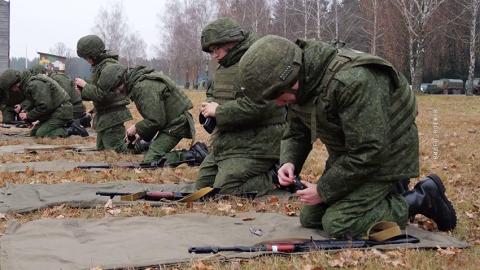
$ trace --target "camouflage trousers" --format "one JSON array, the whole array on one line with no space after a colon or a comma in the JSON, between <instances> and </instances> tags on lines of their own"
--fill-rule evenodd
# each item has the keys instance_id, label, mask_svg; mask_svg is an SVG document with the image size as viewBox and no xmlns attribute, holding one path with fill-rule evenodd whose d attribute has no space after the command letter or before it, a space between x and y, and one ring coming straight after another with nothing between
<instances>
[{"instance_id":1,"label":"camouflage trousers","mask_svg":"<svg viewBox=\"0 0 480 270\"><path fill-rule=\"evenodd\" d=\"M47 120L42 122L41 122L37 125L31 130L31 136L38 137L67 137L68 135L67 131L65 127L65 126L69 120L55 118L51 118Z\"/></svg>"},{"instance_id":2,"label":"camouflage trousers","mask_svg":"<svg viewBox=\"0 0 480 270\"><path fill-rule=\"evenodd\" d=\"M9 109L4 109L6 110L2 110L2 122L5 123L11 123L11 122L15 121L15 112ZM20 120L19 118L18 120Z\"/></svg>"},{"instance_id":3,"label":"camouflage trousers","mask_svg":"<svg viewBox=\"0 0 480 270\"><path fill-rule=\"evenodd\" d=\"M272 159L239 158L237 157L216 161L213 153L209 153L201 165L196 183L196 188L198 189L209 186L209 187L220 188L222 193L232 194L236 193L257 192L257 195L264 195L273 189L273 183L269 171L278 160Z\"/></svg>"},{"instance_id":4,"label":"camouflage trousers","mask_svg":"<svg viewBox=\"0 0 480 270\"><path fill-rule=\"evenodd\" d=\"M301 208L300 219L302 226L310 228L317 228L322 229L332 237L341 238L356 238L365 236L368 230L377 222L386 221L396 222L402 228L406 227L408 220L408 206L402 195L392 192L393 183L374 182L369 182L362 185L357 189L349 194L345 197L329 205L321 204L310 206L308 205Z\"/></svg>"},{"instance_id":5,"label":"camouflage trousers","mask_svg":"<svg viewBox=\"0 0 480 270\"><path fill-rule=\"evenodd\" d=\"M125 138L126 130L123 124L120 124L97 132L96 146L98 150L114 150L120 153L127 153L132 152L127 148L127 144L125 142Z\"/></svg>"},{"instance_id":6,"label":"camouflage trousers","mask_svg":"<svg viewBox=\"0 0 480 270\"><path fill-rule=\"evenodd\" d=\"M144 157L144 162L150 162L158 160L163 157L165 157L168 163L173 163L181 161L183 157L182 152L178 151L170 152L179 142L182 139L165 133L160 133L151 143L147 152Z\"/></svg>"}]
</instances>

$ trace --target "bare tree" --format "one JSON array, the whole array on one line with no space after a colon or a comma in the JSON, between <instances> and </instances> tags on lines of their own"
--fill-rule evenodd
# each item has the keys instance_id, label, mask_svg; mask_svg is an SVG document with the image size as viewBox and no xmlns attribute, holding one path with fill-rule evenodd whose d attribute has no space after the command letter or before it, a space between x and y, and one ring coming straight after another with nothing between
<instances>
[{"instance_id":1,"label":"bare tree","mask_svg":"<svg viewBox=\"0 0 480 270\"><path fill-rule=\"evenodd\" d=\"M105 43L107 49L111 50L119 54L127 36L128 29L127 22L127 18L124 12L124 8L121 2L110 2L108 9L104 7L101 8L97 16L95 21L95 25L92 30L95 33L101 37Z\"/></svg>"},{"instance_id":2,"label":"bare tree","mask_svg":"<svg viewBox=\"0 0 480 270\"><path fill-rule=\"evenodd\" d=\"M392 0L395 5L397 6L403 17L409 33L409 51L410 73L412 80L412 89L419 91L423 76L424 60L426 43L426 39L433 33L436 28L431 23L434 15L446 0Z\"/></svg>"},{"instance_id":3,"label":"bare tree","mask_svg":"<svg viewBox=\"0 0 480 270\"><path fill-rule=\"evenodd\" d=\"M68 48L67 45L62 42L56 42L53 47L49 49L49 53L57 55L62 56L69 58L72 57L73 53L72 49Z\"/></svg>"},{"instance_id":4,"label":"bare tree","mask_svg":"<svg viewBox=\"0 0 480 270\"><path fill-rule=\"evenodd\" d=\"M462 6L465 11L467 21L468 37L469 55L468 72L468 76L465 87L466 89L466 95L473 96L473 84L475 71L476 59L476 54L478 34L477 24L479 23L478 20L480 5L480 0L456 0L456 4Z\"/></svg>"},{"instance_id":5,"label":"bare tree","mask_svg":"<svg viewBox=\"0 0 480 270\"><path fill-rule=\"evenodd\" d=\"M361 9L363 14L360 18L364 22L364 26L361 28L368 37L370 45L370 50L369 50L371 54L376 55L377 53L377 48L379 44L378 40L383 36L383 32L380 26L379 19L380 12L379 8L380 4L380 0L360 0Z\"/></svg>"},{"instance_id":6,"label":"bare tree","mask_svg":"<svg viewBox=\"0 0 480 270\"><path fill-rule=\"evenodd\" d=\"M213 19L212 16L217 13L211 11L215 8L210 1L186 1L173 1L168 4L167 9L171 11L165 16L159 16L160 22L160 30L162 34L162 43L159 47L159 58L162 58L168 67L166 71L169 75L175 78L182 78L186 82L191 82L195 83L199 74L207 64L208 60L208 56L202 53L200 44L201 30L207 23Z\"/></svg>"},{"instance_id":7,"label":"bare tree","mask_svg":"<svg viewBox=\"0 0 480 270\"><path fill-rule=\"evenodd\" d=\"M146 58L146 51L147 45L141 37L138 32L134 33L130 33L126 38L123 45L122 50L121 48L122 57L124 57L127 67L131 67L137 65L141 60Z\"/></svg>"}]
</instances>

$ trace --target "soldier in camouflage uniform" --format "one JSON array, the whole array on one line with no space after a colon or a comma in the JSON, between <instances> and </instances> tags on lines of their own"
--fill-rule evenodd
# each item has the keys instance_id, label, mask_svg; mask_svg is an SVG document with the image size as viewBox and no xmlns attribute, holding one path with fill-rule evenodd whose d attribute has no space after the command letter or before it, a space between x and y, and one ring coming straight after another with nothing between
<instances>
[{"instance_id":1,"label":"soldier in camouflage uniform","mask_svg":"<svg viewBox=\"0 0 480 270\"><path fill-rule=\"evenodd\" d=\"M130 152L124 140L125 131L124 122L132 119L132 116L127 107L129 101L123 96L118 96L117 93L104 91L97 86L98 79L103 69L107 66L113 64L118 64L118 55L114 55L105 50L105 44L97 35L88 35L79 39L77 46L77 52L78 56L86 60L92 67L92 71L91 84L79 78L75 78L75 83L76 89L80 90L82 99L88 101L93 101L95 112L93 127L97 132L97 150L113 149L119 152Z\"/></svg>"},{"instance_id":2,"label":"soldier in camouflage uniform","mask_svg":"<svg viewBox=\"0 0 480 270\"><path fill-rule=\"evenodd\" d=\"M304 227L322 228L333 237L360 237L365 235L368 229L378 222L391 221L405 227L409 217L419 213L433 219L441 230L452 230L456 225L456 215L452 205L445 195L445 189L439 177L433 174L421 181L411 190L402 195L393 191L395 184L403 179L419 176L418 132L415 122L416 112L415 96L409 88L405 78L397 72L389 62L375 56L348 49L338 49L323 42L298 40L296 44L278 36L266 36L253 44L240 61L241 86L245 88L246 94L254 100L275 100L278 105L288 104L288 128L282 141L280 161L282 165L278 171L280 185L290 185L299 173L312 147L312 143L318 138L324 143L329 155L324 171L317 184L303 182L308 188L296 192L305 205L301 211L300 221Z\"/></svg>"},{"instance_id":3,"label":"soldier in camouflage uniform","mask_svg":"<svg viewBox=\"0 0 480 270\"><path fill-rule=\"evenodd\" d=\"M180 151L170 152L179 142L183 138L193 139L195 132L192 115L187 111L193 107L190 100L182 91L178 89L173 81L162 73L156 72L152 69L141 66L139 66L127 72L127 68L119 64L113 64L104 68L98 80L98 85L102 90L115 93L120 96L125 96L131 99L144 119L129 127L126 131L126 137L136 137L136 140L142 139L146 141L152 141L144 158L144 162L151 162L163 159L169 164L175 163L193 158L196 159L193 163L200 164L207 153L198 152L196 147L188 151Z\"/></svg>"},{"instance_id":4,"label":"soldier in camouflage uniform","mask_svg":"<svg viewBox=\"0 0 480 270\"><path fill-rule=\"evenodd\" d=\"M69 77L65 74L63 69L61 69L52 72L48 75L61 86L68 94L73 107L73 120L79 122L82 126L86 127L90 127L90 123L91 119L90 114L86 113L86 109L82 101L81 97L74 87L74 81ZM32 75L42 74L48 74L47 70L44 65L38 64L33 67L29 69Z\"/></svg>"},{"instance_id":5,"label":"soldier in camouflage uniform","mask_svg":"<svg viewBox=\"0 0 480 270\"><path fill-rule=\"evenodd\" d=\"M22 92L16 93L12 93L9 88L0 87L0 109L2 113L2 122L6 124L10 124L21 120L18 115L15 111L15 105L19 104L26 99L25 98Z\"/></svg>"},{"instance_id":6,"label":"soldier in camouflage uniform","mask_svg":"<svg viewBox=\"0 0 480 270\"><path fill-rule=\"evenodd\" d=\"M274 103L270 102L259 104L254 103L244 95L238 83L238 61L255 40L254 35L241 29L238 23L228 18L222 18L208 24L203 30L201 40L202 50L208 53L220 63L216 72L212 87L207 92L207 101L201 105L201 114L206 117L214 117L216 121L216 128L212 135L211 148L209 154L201 166L196 184L197 188L209 186L220 188L223 193L257 192L261 196L274 188L274 179L277 180L272 169L278 161L280 148L280 141L285 127L286 113L284 108L276 107Z\"/></svg>"},{"instance_id":7,"label":"soldier in camouflage uniform","mask_svg":"<svg viewBox=\"0 0 480 270\"><path fill-rule=\"evenodd\" d=\"M65 128L67 122L71 120L73 116L71 103L68 95L57 83L47 76L43 74L39 74L34 76L28 71L21 73L19 71L8 69L0 77L0 82L1 88L9 90L10 95L14 95L24 96L25 100L15 106L15 112L19 114L20 119L31 123L39 121L34 127L31 132L31 136L42 137L66 137L72 135L80 135L84 131L75 126Z\"/></svg>"},{"instance_id":8,"label":"soldier in camouflage uniform","mask_svg":"<svg viewBox=\"0 0 480 270\"><path fill-rule=\"evenodd\" d=\"M65 74L64 70L60 69L55 71L50 74L50 77L54 80L69 94L70 98L73 108L73 117L74 121L78 121L82 126L86 127L90 127L91 118L90 114L86 112L86 108L79 93L75 90L75 86L74 82L70 77Z\"/></svg>"}]
</instances>

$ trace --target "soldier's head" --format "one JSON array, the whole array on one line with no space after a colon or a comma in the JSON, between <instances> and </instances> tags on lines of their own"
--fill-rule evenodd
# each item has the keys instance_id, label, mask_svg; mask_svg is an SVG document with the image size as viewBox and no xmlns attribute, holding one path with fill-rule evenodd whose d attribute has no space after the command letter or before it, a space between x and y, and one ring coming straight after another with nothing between
<instances>
[{"instance_id":1,"label":"soldier's head","mask_svg":"<svg viewBox=\"0 0 480 270\"><path fill-rule=\"evenodd\" d=\"M8 90L16 92L19 92L21 88L20 89L21 79L21 74L19 71L12 69L6 69L0 76L0 89Z\"/></svg>"},{"instance_id":2,"label":"soldier's head","mask_svg":"<svg viewBox=\"0 0 480 270\"><path fill-rule=\"evenodd\" d=\"M230 49L234 47L239 42L245 39L246 36L244 31L237 22L230 18L220 18L206 25L202 31L201 38L201 42L202 50L210 54L214 58L219 61L227 54Z\"/></svg>"},{"instance_id":3,"label":"soldier's head","mask_svg":"<svg viewBox=\"0 0 480 270\"><path fill-rule=\"evenodd\" d=\"M95 64L98 58L105 53L105 45L102 39L96 35L88 35L79 39L77 43L77 52L78 56L84 59L91 64Z\"/></svg>"},{"instance_id":4,"label":"soldier's head","mask_svg":"<svg viewBox=\"0 0 480 270\"><path fill-rule=\"evenodd\" d=\"M45 66L40 64L38 64L34 65L31 69L30 67L30 71L32 75L43 74L47 74L47 70Z\"/></svg>"},{"instance_id":5,"label":"soldier's head","mask_svg":"<svg viewBox=\"0 0 480 270\"><path fill-rule=\"evenodd\" d=\"M112 64L105 67L102 71L100 75L97 83L100 88L105 91L114 92L118 94L125 95L127 94L126 79L127 72L127 68L122 65L118 64Z\"/></svg>"},{"instance_id":6,"label":"soldier's head","mask_svg":"<svg viewBox=\"0 0 480 270\"><path fill-rule=\"evenodd\" d=\"M239 64L240 74L240 84L246 95L254 101L276 100L278 105L290 104L295 102L299 86L298 81L300 69L302 62L302 50L294 43L282 37L271 35L267 35L254 43L242 57Z\"/></svg>"}]
</instances>

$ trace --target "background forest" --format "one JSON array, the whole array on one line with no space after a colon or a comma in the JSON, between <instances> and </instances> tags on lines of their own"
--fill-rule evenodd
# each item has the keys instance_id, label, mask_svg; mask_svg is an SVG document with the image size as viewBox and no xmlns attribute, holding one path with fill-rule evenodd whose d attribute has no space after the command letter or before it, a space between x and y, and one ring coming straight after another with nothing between
<instances>
[{"instance_id":1,"label":"background forest","mask_svg":"<svg viewBox=\"0 0 480 270\"><path fill-rule=\"evenodd\" d=\"M441 78L460 79L465 80L480 76L478 60L479 47L479 16L480 0L209 0L203 1L185 0L167 1L166 13L157 15L158 20L152 23L158 26L158 44L147 44L134 29L130 29L123 5L119 2L111 3L107 7L99 10L92 32L101 36L105 41L108 48L119 53L122 63L131 67L139 64L153 67L166 73L182 85L192 88L203 84L215 69L216 64L211 61L208 55L201 51L200 42L201 29L209 22L219 17L227 16L235 18L246 30L254 32L259 36L270 34L281 35L293 41L298 38L305 39L316 39L328 42L343 42L349 47L384 57L392 63L409 78L414 89L419 89L421 83ZM66 72L72 76L89 77L89 66L82 60L76 57L75 48L69 48L61 42L53 43L50 53L69 57ZM10 67L20 69L25 68L25 58L12 58ZM154 57L147 58L147 46L154 48L155 53ZM39 60L33 59L28 66Z\"/></svg>"}]
</instances>

